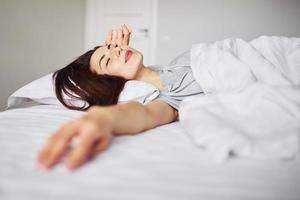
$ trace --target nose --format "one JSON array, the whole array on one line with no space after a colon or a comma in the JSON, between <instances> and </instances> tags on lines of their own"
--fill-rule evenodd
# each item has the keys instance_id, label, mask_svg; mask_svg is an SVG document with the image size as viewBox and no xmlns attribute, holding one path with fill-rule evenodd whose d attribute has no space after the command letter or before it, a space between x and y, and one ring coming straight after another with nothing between
<instances>
[{"instance_id":1,"label":"nose","mask_svg":"<svg viewBox=\"0 0 300 200\"><path fill-rule=\"evenodd\" d=\"M117 46L117 47L111 49L111 51L113 54L114 55L118 57L120 56L122 48L121 50L121 47Z\"/></svg>"}]
</instances>

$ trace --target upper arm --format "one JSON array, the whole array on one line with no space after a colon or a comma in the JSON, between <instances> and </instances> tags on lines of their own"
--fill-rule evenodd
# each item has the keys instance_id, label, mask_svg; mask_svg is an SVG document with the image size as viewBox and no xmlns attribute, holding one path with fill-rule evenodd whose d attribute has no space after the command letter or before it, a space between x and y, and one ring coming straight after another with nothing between
<instances>
[{"instance_id":1,"label":"upper arm","mask_svg":"<svg viewBox=\"0 0 300 200\"><path fill-rule=\"evenodd\" d=\"M147 110L149 117L149 121L148 123L149 127L156 127L156 126L165 124L170 123L177 120L178 118L178 114L177 110L172 107L162 100L157 99L145 105L145 107Z\"/></svg>"}]
</instances>

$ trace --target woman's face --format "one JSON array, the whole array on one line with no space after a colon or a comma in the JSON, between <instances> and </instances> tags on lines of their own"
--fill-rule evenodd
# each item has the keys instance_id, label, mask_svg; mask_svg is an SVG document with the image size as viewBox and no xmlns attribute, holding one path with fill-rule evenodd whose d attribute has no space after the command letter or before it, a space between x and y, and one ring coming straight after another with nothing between
<instances>
[{"instance_id":1,"label":"woman's face","mask_svg":"<svg viewBox=\"0 0 300 200\"><path fill-rule=\"evenodd\" d=\"M128 80L133 79L136 75L139 69L143 67L143 55L138 51L130 47L126 46L115 47L111 45L107 45L109 46L104 46L97 49L92 55L90 61L90 70L94 73L100 75L104 75L104 74L108 75L119 76L124 78Z\"/></svg>"}]
</instances>

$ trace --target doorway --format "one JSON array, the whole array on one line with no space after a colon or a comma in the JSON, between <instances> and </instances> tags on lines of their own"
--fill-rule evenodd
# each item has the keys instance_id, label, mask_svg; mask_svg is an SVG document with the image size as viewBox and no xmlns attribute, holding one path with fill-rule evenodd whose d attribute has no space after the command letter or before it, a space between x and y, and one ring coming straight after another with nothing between
<instances>
[{"instance_id":1,"label":"doorway","mask_svg":"<svg viewBox=\"0 0 300 200\"><path fill-rule=\"evenodd\" d=\"M117 28L124 24L128 25L132 30L130 46L142 52L144 56L144 65L152 65L156 63L156 48L157 26L157 0L128 0L124 1L120 0L86 0L85 41L85 50L90 49L97 45L103 44L105 40L108 31L113 28Z\"/></svg>"}]
</instances>

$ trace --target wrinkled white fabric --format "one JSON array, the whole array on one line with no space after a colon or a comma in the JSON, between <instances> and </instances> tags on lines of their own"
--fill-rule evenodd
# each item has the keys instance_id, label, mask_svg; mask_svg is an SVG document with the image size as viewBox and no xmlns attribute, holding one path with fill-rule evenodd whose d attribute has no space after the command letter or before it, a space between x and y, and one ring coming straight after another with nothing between
<instances>
[{"instance_id":1,"label":"wrinkled white fabric","mask_svg":"<svg viewBox=\"0 0 300 200\"><path fill-rule=\"evenodd\" d=\"M191 65L194 77L200 85L205 94L187 98L180 104L179 113L180 121L196 145L207 149L217 161L223 162L231 155L255 158L275 158L286 159L295 158L299 151L300 115L300 38L272 37L263 36L249 42L239 39L228 39L210 44L201 44L193 45L191 52Z\"/></svg>"}]
</instances>

